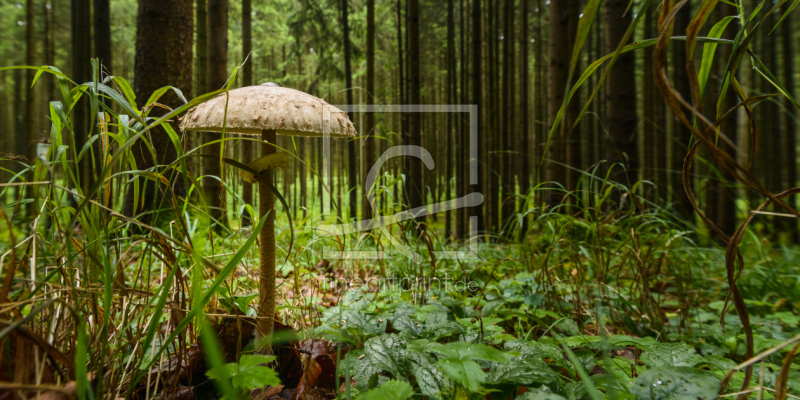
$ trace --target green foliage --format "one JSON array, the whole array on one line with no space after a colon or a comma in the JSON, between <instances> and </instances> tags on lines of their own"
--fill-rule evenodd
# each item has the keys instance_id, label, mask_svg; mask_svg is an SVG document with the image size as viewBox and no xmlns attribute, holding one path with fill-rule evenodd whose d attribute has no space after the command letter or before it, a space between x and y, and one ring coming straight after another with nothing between
<instances>
[{"instance_id":1,"label":"green foliage","mask_svg":"<svg viewBox=\"0 0 800 400\"><path fill-rule=\"evenodd\" d=\"M394 380L390 380L385 382L377 388L364 393L358 396L356 400L405 400L411 398L414 394L412 387L407 382Z\"/></svg>"},{"instance_id":2,"label":"green foliage","mask_svg":"<svg viewBox=\"0 0 800 400\"><path fill-rule=\"evenodd\" d=\"M640 375L633 386L633 392L637 399L646 400L707 400L716 399L720 386L719 380L713 375L703 371L684 367L676 368L660 368L648 370Z\"/></svg>"},{"instance_id":3,"label":"green foliage","mask_svg":"<svg viewBox=\"0 0 800 400\"><path fill-rule=\"evenodd\" d=\"M231 363L220 365L209 370L206 373L208 377L217 380L229 380L234 388L241 390L251 390L268 386L276 386L280 384L280 380L276 372L272 368L260 365L269 363L275 360L275 356L253 355L242 355L238 363Z\"/></svg>"}]
</instances>

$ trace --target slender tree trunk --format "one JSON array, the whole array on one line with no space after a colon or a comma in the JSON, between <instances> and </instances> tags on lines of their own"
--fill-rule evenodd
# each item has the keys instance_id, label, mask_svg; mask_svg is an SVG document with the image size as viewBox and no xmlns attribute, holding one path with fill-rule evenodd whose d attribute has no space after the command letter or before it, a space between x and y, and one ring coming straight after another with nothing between
<instances>
[{"instance_id":1,"label":"slender tree trunk","mask_svg":"<svg viewBox=\"0 0 800 400\"><path fill-rule=\"evenodd\" d=\"M455 52L455 31L454 0L447 0L447 88L447 100L448 104L455 104L456 98L456 87L457 83ZM447 151L446 158L446 191L448 199L452 198L453 162L452 147L454 131L457 117L455 113L447 113L446 146ZM448 237L453 234L453 226L452 221L454 213L447 211L445 217L445 235Z\"/></svg>"},{"instance_id":2,"label":"slender tree trunk","mask_svg":"<svg viewBox=\"0 0 800 400\"><path fill-rule=\"evenodd\" d=\"M102 82L104 76L113 74L111 42L110 17L110 13L109 0L93 0L94 9L93 16L93 21L94 57L99 59L100 64L99 79ZM94 141L92 146L94 151L90 156L93 160L96 173L100 174L103 168L104 153L107 153L105 148L109 144L107 136ZM105 103L104 99L100 96L99 101Z\"/></svg>"},{"instance_id":3,"label":"slender tree trunk","mask_svg":"<svg viewBox=\"0 0 800 400\"><path fill-rule=\"evenodd\" d=\"M672 192L672 200L675 205L675 210L681 217L690 222L694 222L694 211L689 200L681 181L681 175L684 159L688 151L692 138L689 130L673 117L673 135L671 139L672 149L672 159L670 165L670 185ZM687 53L683 42L674 42L673 47L674 86L684 99L691 99L691 93L686 68ZM684 35L692 17L691 4L687 3L679 11L675 18L673 34L679 36Z\"/></svg>"},{"instance_id":4,"label":"slender tree trunk","mask_svg":"<svg viewBox=\"0 0 800 400\"><path fill-rule=\"evenodd\" d=\"M534 151L533 155L537 166L535 171L534 184L535 185L541 182L542 174L538 165L542 165L540 158L543 147L544 138L547 133L545 122L546 116L546 107L548 96L548 87L545 78L545 68L546 62L543 53L545 34L543 17L545 10L543 7L542 0L537 0L537 35L535 43L536 60L535 58L536 94L534 140ZM539 200L536 205L540 204Z\"/></svg>"},{"instance_id":5,"label":"slender tree trunk","mask_svg":"<svg viewBox=\"0 0 800 400\"><path fill-rule=\"evenodd\" d=\"M358 149L355 140L348 140L348 168L349 218L356 218L357 214L358 184L357 180L358 174L358 165L357 161ZM353 105L352 82L351 55L348 10L348 0L341 0L341 5L344 49L345 65L345 75L347 99L347 105Z\"/></svg>"},{"instance_id":6,"label":"slender tree trunk","mask_svg":"<svg viewBox=\"0 0 800 400\"><path fill-rule=\"evenodd\" d=\"M195 75L194 90L195 94L205 93L207 89L207 49L208 45L207 38L207 0L195 0L195 20L196 36L195 47L196 51L194 69Z\"/></svg>"},{"instance_id":7,"label":"slender tree trunk","mask_svg":"<svg viewBox=\"0 0 800 400\"><path fill-rule=\"evenodd\" d=\"M478 149L484 148L485 141L480 130L482 117L480 113L483 107L483 100L481 76L482 74L482 52L481 54L483 30L481 23L482 17L480 0L472 0L472 30L473 34L472 45L472 90L472 103L476 105L477 109L475 125L478 130L477 135L478 145ZM474 191L480 193L484 192L484 186L480 178L480 171L481 167L480 160L475 160L478 165L474 183L470 181ZM485 228L484 223L484 206L474 207L477 218L477 230L483 232ZM466 228L469 229L468 223Z\"/></svg>"},{"instance_id":8,"label":"slender tree trunk","mask_svg":"<svg viewBox=\"0 0 800 400\"><path fill-rule=\"evenodd\" d=\"M655 84L652 72L653 68L653 48L646 48L644 54L643 95L644 122L643 127L643 147L644 151L642 168L644 172L644 179L654 182L657 188L661 188L658 176L658 160L657 151L663 151L660 146L656 146L657 138L661 135L657 135L656 116L655 117L656 108L654 99L655 91ZM644 30L646 38L650 38L655 37L655 22L656 14L652 10L648 10L648 14L644 18ZM649 199L654 201L658 200L657 198L648 196ZM647 186L645 190L651 190Z\"/></svg>"},{"instance_id":9,"label":"slender tree trunk","mask_svg":"<svg viewBox=\"0 0 800 400\"><path fill-rule=\"evenodd\" d=\"M109 0L93 0L94 8L94 53L95 57L99 58L105 70L112 71L111 31L110 30L110 13Z\"/></svg>"},{"instance_id":10,"label":"slender tree trunk","mask_svg":"<svg viewBox=\"0 0 800 400\"><path fill-rule=\"evenodd\" d=\"M195 16L194 21L195 31L193 77L193 93L196 95L205 94L208 88L207 81L207 50L208 44L207 27L208 29L207 5L206 0L195 0ZM193 165L194 171L204 171L205 159L201 157L193 157ZM187 134L199 145L204 142L205 132L188 132ZM203 149L201 154L207 154L208 149Z\"/></svg>"},{"instance_id":11,"label":"slender tree trunk","mask_svg":"<svg viewBox=\"0 0 800 400\"><path fill-rule=\"evenodd\" d=\"M773 193L779 193L785 189L782 184L783 173L782 168L785 164L785 155L782 148L781 133L781 112L778 102L764 102L765 117L764 121L766 126L759 136L764 139L763 146L760 152L764 158L761 167L766 177L765 182L765 188ZM762 60L771 71L779 71L776 43L778 32L772 36L762 35ZM767 217L776 233L783 233L784 226L780 217ZM770 83L762 78L764 93L772 93L776 91ZM772 13L768 21L770 26L775 26L780 17L779 13ZM773 212L784 212L780 206L773 205Z\"/></svg>"},{"instance_id":12,"label":"slender tree trunk","mask_svg":"<svg viewBox=\"0 0 800 400\"><path fill-rule=\"evenodd\" d=\"M564 121L562 124L564 131L564 155L567 165L572 168L565 168L566 182L567 189L571 191L578 189L577 184L581 176L580 169L582 168L581 149L581 144L584 140L581 124L572 127L578 116L582 107L581 91L578 90L568 104ZM568 25L570 52L568 56L568 66L572 59L572 49L577 36L578 23L581 17L581 0L569 0L568 5L568 16L569 20ZM581 64L579 60L576 70L580 71ZM568 80L573 79L569 75Z\"/></svg>"},{"instance_id":13,"label":"slender tree trunk","mask_svg":"<svg viewBox=\"0 0 800 400\"><path fill-rule=\"evenodd\" d=\"M550 1L549 50L549 61L548 78L549 82L548 109L548 120L547 127L552 127L556 120L556 116L563 103L565 90L568 79L569 66L573 43L568 39L572 36L569 31L571 14L569 14L570 4L573 0ZM550 139L550 144L549 148L544 156L549 160L547 164L547 180L556 184L567 185L567 179L566 168L559 164L566 163L566 134L571 126L569 121L564 118L555 134ZM545 201L552 206L560 202L563 195L555 190L545 196ZM548 132L546 132L542 140L546 147Z\"/></svg>"},{"instance_id":14,"label":"slender tree trunk","mask_svg":"<svg viewBox=\"0 0 800 400\"><path fill-rule=\"evenodd\" d=\"M367 49L366 53L367 65L366 87L367 91L366 96L366 102L367 106L374 104L375 88L374 82L375 76L375 0L367 0L367 41L366 45ZM371 112L367 112L364 117L366 122L362 129L361 135L365 137L363 160L363 164L364 174L368 173L375 156L374 153L374 140L370 137L374 135L375 123L375 114ZM368 219L373 217L372 209L367 198L368 192L376 188L365 186L370 183L368 181L363 188L362 205L362 219Z\"/></svg>"},{"instance_id":15,"label":"slender tree trunk","mask_svg":"<svg viewBox=\"0 0 800 400\"><path fill-rule=\"evenodd\" d=\"M723 172L722 179L717 183L716 224L723 232L729 235L733 234L737 226L735 211L735 199L737 194L734 189L737 182ZM737 122L736 115L732 115L723 122L721 129L734 143L737 139ZM719 46L717 51L720 52L718 67L721 75L731 54L731 46ZM739 102L735 91L729 88L723 110L728 110ZM728 16L737 14L735 7L727 4L719 4L720 19ZM735 20L729 26L723 34L723 38L731 40L736 39ZM723 140L718 143L735 159L736 155L734 150L723 144ZM715 204L709 204L712 208Z\"/></svg>"},{"instance_id":16,"label":"slender tree trunk","mask_svg":"<svg viewBox=\"0 0 800 400\"><path fill-rule=\"evenodd\" d=\"M228 78L227 69L228 42L227 38L228 28L228 0L207 0L207 62L206 66L207 72L206 79L207 93L224 87ZM203 182L203 188L211 207L211 216L223 225L227 225L226 206L225 198L226 194L220 180L224 178L224 165L221 159L222 143L218 142L207 146L206 146L209 156L204 161L204 175L217 177L220 179L206 178ZM218 141L223 138L220 132L206 132L206 142ZM222 229L221 225L216 229Z\"/></svg>"},{"instance_id":17,"label":"slender tree trunk","mask_svg":"<svg viewBox=\"0 0 800 400\"><path fill-rule=\"evenodd\" d=\"M55 61L56 30L56 1L51 1L45 4L49 11L49 15L44 18L48 21L48 30L47 28L49 46L45 56L47 65L54 65ZM51 76L46 78L48 83L47 90L47 97L48 101L53 101L56 99L57 81L55 77Z\"/></svg>"},{"instance_id":18,"label":"slender tree trunk","mask_svg":"<svg viewBox=\"0 0 800 400\"><path fill-rule=\"evenodd\" d=\"M530 187L531 170L530 145L530 124L529 120L530 108L528 99L530 94L529 87L529 59L528 55L529 31L528 26L529 22L528 7L528 1L521 1L520 16L519 50L520 54L519 71L519 87L520 91L519 104L519 127L521 135L520 147L519 166L517 170L519 175L519 191L523 197L521 199L527 198ZM529 218L525 217L521 229L523 236L527 230ZM519 212L525 213L527 204L523 199Z\"/></svg>"},{"instance_id":19,"label":"slender tree trunk","mask_svg":"<svg viewBox=\"0 0 800 400\"><path fill-rule=\"evenodd\" d=\"M515 184L514 179L515 171L514 162L518 156L512 153L518 149L520 131L516 131L517 127L514 123L516 105L515 98L516 83L514 78L515 64L515 42L514 38L515 30L515 9L514 0L504 0L503 15L503 74L502 78L503 92L503 117L501 143L501 147L504 152L502 156L503 161L501 166L502 172L501 225L507 227L515 210Z\"/></svg>"},{"instance_id":20,"label":"slender tree trunk","mask_svg":"<svg viewBox=\"0 0 800 400\"><path fill-rule=\"evenodd\" d=\"M145 100L156 90L167 85L175 86L185 94L191 95L192 83L192 48L191 44L193 28L192 7L192 0L143 0L138 4L136 54L134 74L134 92L137 99ZM165 130L160 128L150 131L156 159L152 158L142 139L134 145L133 152L138 168L143 170L169 164L177 158L177 152ZM145 201L137 203L144 209L133 210L133 190L130 190L126 199L126 214L133 215L140 211L153 209L167 205L164 194L169 192L162 187L157 188L152 184L146 184ZM183 103L174 92L168 91L157 102L175 109ZM169 178L174 192L179 196L184 195L183 178L170 174ZM157 107L151 111L151 117L164 113ZM177 119L173 123L173 128L178 132ZM148 105L140 103L140 109ZM171 68L163 68L167 64Z\"/></svg>"},{"instance_id":21,"label":"slender tree trunk","mask_svg":"<svg viewBox=\"0 0 800 400\"><path fill-rule=\"evenodd\" d=\"M251 53L252 49L252 15L251 0L242 0L242 60L250 56L242 69L242 86L253 86L253 65L255 61ZM242 200L247 204L252 204L253 194L253 184L242 181ZM249 141L242 144L242 160L244 164L248 164L253 158L253 147ZM249 214L245 213L241 222L245 226L251 225L251 220Z\"/></svg>"},{"instance_id":22,"label":"slender tree trunk","mask_svg":"<svg viewBox=\"0 0 800 400\"><path fill-rule=\"evenodd\" d=\"M89 1L71 0L71 9L72 38L71 47L72 71L71 78L77 82L88 82L91 78L91 49L86 44L91 42L91 11ZM77 149L82 148L84 143L88 140L89 125L89 117L88 96L83 96L73 108L73 125L74 139ZM78 177L82 189L87 192L90 181L91 170L88 157L84 156L78 167Z\"/></svg>"},{"instance_id":23,"label":"slender tree trunk","mask_svg":"<svg viewBox=\"0 0 800 400\"><path fill-rule=\"evenodd\" d=\"M605 143L605 150L607 162L607 168L612 168L611 179L620 182L630 188L638 179L638 164L637 131L635 63L634 55L630 52L621 55L617 62L611 70L606 85L606 125L607 133ZM605 48L605 54L614 52L619 44L632 20L630 11L626 12L629 1L625 0L606 0L604 3L606 28L605 35L606 39Z\"/></svg>"},{"instance_id":24,"label":"slender tree trunk","mask_svg":"<svg viewBox=\"0 0 800 400\"><path fill-rule=\"evenodd\" d=\"M36 70L26 70L25 117L25 135L26 151L25 153L30 165L35 165L36 153L36 144L38 136L35 130L35 121L38 119L34 117L35 107L35 90L31 85L35 76ZM35 43L34 16L34 0L26 0L26 64L32 66L36 65L35 55L36 53ZM38 206L38 200L35 199L36 193L36 186L28 186L27 198L36 200L27 204L27 219L32 220L36 214ZM29 174L29 181L34 181L33 170Z\"/></svg>"},{"instance_id":25,"label":"slender tree trunk","mask_svg":"<svg viewBox=\"0 0 800 400\"><path fill-rule=\"evenodd\" d=\"M782 81L791 95L796 99L797 95L795 73L795 56L794 52L797 43L793 36L796 25L796 15L790 15L782 24L781 32L783 45ZM797 165L797 143L798 125L797 120L787 113L783 113L785 124L784 136L785 140L783 145L787 153L785 159L786 163L784 167L787 182L785 189L797 187L798 176ZM797 227L797 221L792 218L785 218L784 222L786 225L785 230L790 233L792 241L797 244L800 240L800 234ZM797 109L792 107L788 99L783 99L784 107L788 110L793 110L794 115L797 116ZM789 204L796 206L797 201L795 197Z\"/></svg>"},{"instance_id":26,"label":"slender tree trunk","mask_svg":"<svg viewBox=\"0 0 800 400\"><path fill-rule=\"evenodd\" d=\"M482 140L487 150L487 157L485 161L487 168L488 186L484 194L485 200L486 228L498 233L499 220L500 192L499 175L501 171L499 149L497 138L501 120L498 114L500 110L500 97L498 88L499 68L499 19L498 0L494 0L494 3L489 5L487 12L487 33L488 41L486 50L488 51L487 58L488 69L487 74L487 84L489 91L488 95L489 101L486 106L489 117L485 124L489 127L484 134Z\"/></svg>"},{"instance_id":27,"label":"slender tree trunk","mask_svg":"<svg viewBox=\"0 0 800 400\"><path fill-rule=\"evenodd\" d=\"M408 0L408 13L407 17L408 27L408 66L409 94L408 103L415 105L421 103L420 51L419 12L419 0ZM422 206L424 197L424 185L422 174L422 161L416 158L407 157L406 166L409 173L406 190L408 197L408 204L411 209ZM408 144L414 146L421 146L421 124L420 113L410 113L408 118L409 122ZM425 220L424 216L416 219L421 223Z\"/></svg>"}]
</instances>

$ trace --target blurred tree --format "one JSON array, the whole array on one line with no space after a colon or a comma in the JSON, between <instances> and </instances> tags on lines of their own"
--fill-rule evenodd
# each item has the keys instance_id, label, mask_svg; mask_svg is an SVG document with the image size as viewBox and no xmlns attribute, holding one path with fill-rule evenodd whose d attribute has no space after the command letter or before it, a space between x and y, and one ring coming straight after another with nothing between
<instances>
[{"instance_id":1,"label":"blurred tree","mask_svg":"<svg viewBox=\"0 0 800 400\"><path fill-rule=\"evenodd\" d=\"M252 50L252 13L251 0L242 0L242 60L248 59L242 67L242 86L253 86L253 65L255 62L255 57L251 54ZM246 164L252 161L254 142L247 141L238 146L242 149L242 162ZM242 184L242 199L245 204L253 205L253 185L244 181ZM245 226L251 225L249 213L244 213L242 224Z\"/></svg>"},{"instance_id":2,"label":"blurred tree","mask_svg":"<svg viewBox=\"0 0 800 400\"><path fill-rule=\"evenodd\" d=\"M180 90L184 96L191 96L192 86L192 43L193 29L192 0L140 0L139 5L137 23L136 54L134 72L134 94L139 101L143 101L160 88L170 85ZM154 169L161 171L159 167L169 164L177 159L177 152L165 129L160 128L150 131L154 154L151 154L143 140L139 140L132 148L138 170ZM145 187L143 201L138 202L139 208L134 209L133 189L126 196L125 211L126 215L136 215L141 211L154 210L164 206L165 196L157 194L169 193L162 187L157 187L149 180ZM183 100L172 90L167 90L157 102L173 109L183 105ZM165 171L166 175L177 197L186 194L183 182L174 171ZM150 116L162 115L165 110L152 104L138 104L141 109L150 109ZM174 130L178 132L177 119L172 124Z\"/></svg>"},{"instance_id":3,"label":"blurred tree","mask_svg":"<svg viewBox=\"0 0 800 400\"><path fill-rule=\"evenodd\" d=\"M367 0L367 46L366 55L367 61L366 92L366 103L368 106L374 104L374 96L376 95L374 82L375 78L375 0ZM365 115L365 124L362 128L361 135L365 137L363 157L363 167L365 174L368 173L375 156L373 135L375 127L375 113L367 112ZM367 195L369 191L376 188L364 186L362 193L362 203L361 210L363 219L368 219L373 217L372 209L367 199Z\"/></svg>"},{"instance_id":4,"label":"blurred tree","mask_svg":"<svg viewBox=\"0 0 800 400\"><path fill-rule=\"evenodd\" d=\"M606 115L605 122L607 133L605 137L605 154L607 168L613 168L611 178L615 181L620 182L630 188L638 179L638 162L637 125L636 102L635 58L633 53L626 53L621 55L611 71L605 86ZM604 2L605 54L613 53L624 37L627 29L632 21L631 13L628 9L629 0L607 0Z\"/></svg>"},{"instance_id":5,"label":"blurred tree","mask_svg":"<svg viewBox=\"0 0 800 400\"><path fill-rule=\"evenodd\" d=\"M94 17L94 56L100 60L105 70L113 72L112 63L110 20L110 13L109 0L93 0L94 10L93 19Z\"/></svg>"},{"instance_id":6,"label":"blurred tree","mask_svg":"<svg viewBox=\"0 0 800 400\"><path fill-rule=\"evenodd\" d=\"M228 80L228 0L207 0L207 7L207 73L206 80L207 84L206 91L209 92L223 88ZM220 180L224 178L224 165L222 159L222 145L219 141L223 138L220 132L205 132L205 143L210 143L216 141L216 143L206 145L207 155L211 156L204 159L204 170L203 189L211 208L211 215L218 223L217 230L221 230L223 226L227 225L225 197L226 193Z\"/></svg>"},{"instance_id":7,"label":"blurred tree","mask_svg":"<svg viewBox=\"0 0 800 400\"><path fill-rule=\"evenodd\" d=\"M72 66L71 77L75 82L82 83L88 82L91 78L91 47L87 44L91 43L91 3L83 0L71 0L71 30L72 34L71 53ZM73 149L77 155L78 151L88 139L91 128L89 124L90 117L87 96L83 96L73 107L73 129L74 139L77 149ZM84 157L81 161L79 171L80 184L83 190L87 191L91 182L90 157Z\"/></svg>"}]
</instances>

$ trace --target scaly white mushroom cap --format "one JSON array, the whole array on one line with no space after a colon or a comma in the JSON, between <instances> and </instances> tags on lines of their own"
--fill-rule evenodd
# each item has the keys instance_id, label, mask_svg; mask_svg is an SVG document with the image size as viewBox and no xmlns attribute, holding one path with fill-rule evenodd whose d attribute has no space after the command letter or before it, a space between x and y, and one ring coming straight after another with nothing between
<instances>
[{"instance_id":1,"label":"scaly white mushroom cap","mask_svg":"<svg viewBox=\"0 0 800 400\"><path fill-rule=\"evenodd\" d=\"M241 134L261 135L262 130L275 130L278 135L305 136L322 136L327 132L332 137L356 137L356 132L346 113L316 97L293 89L281 87L274 84L257 85L232 90L191 109L182 120L181 129L187 131L201 131L222 132L224 123L226 132ZM226 119L226 102L227 100L227 121Z\"/></svg>"}]
</instances>

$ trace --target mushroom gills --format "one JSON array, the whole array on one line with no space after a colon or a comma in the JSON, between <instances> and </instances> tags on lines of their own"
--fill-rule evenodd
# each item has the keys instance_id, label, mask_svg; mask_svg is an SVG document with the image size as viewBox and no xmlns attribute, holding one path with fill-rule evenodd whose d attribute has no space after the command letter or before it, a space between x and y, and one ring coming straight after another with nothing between
<instances>
[{"instance_id":1,"label":"mushroom gills","mask_svg":"<svg viewBox=\"0 0 800 400\"><path fill-rule=\"evenodd\" d=\"M289 167L290 156L288 153L283 152L279 153L276 153L261 157L251 162L247 166L256 171L261 172L267 169L283 169ZM245 182L250 183L258 183L258 178L250 172L245 170L241 170L240 175Z\"/></svg>"}]
</instances>

